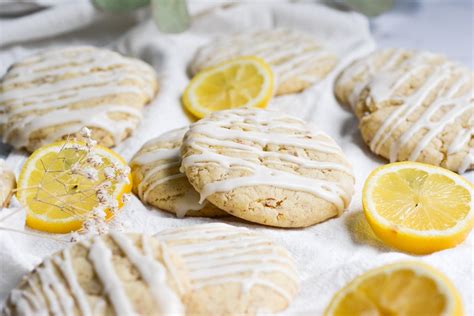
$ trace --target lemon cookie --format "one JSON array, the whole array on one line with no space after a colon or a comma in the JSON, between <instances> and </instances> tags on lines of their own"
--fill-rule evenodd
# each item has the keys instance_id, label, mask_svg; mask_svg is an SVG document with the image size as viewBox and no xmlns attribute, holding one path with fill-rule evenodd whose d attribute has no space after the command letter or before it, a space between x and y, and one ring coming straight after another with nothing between
<instances>
[{"instance_id":1,"label":"lemon cookie","mask_svg":"<svg viewBox=\"0 0 474 316\"><path fill-rule=\"evenodd\" d=\"M191 216L203 216L212 217L227 214L208 202L199 203L199 195L190 184L184 174L179 171L181 163L180 148L184 134L188 129L188 127L172 130L162 135L147 142L132 159L130 164L132 169L133 185L133 191L143 202L172 213L175 213L178 217Z\"/></svg>"},{"instance_id":2,"label":"lemon cookie","mask_svg":"<svg viewBox=\"0 0 474 316\"><path fill-rule=\"evenodd\" d=\"M92 130L93 137L105 146L114 146L130 135L141 119L142 109L154 96L158 88L155 71L144 62L123 56L108 50L91 47L67 47L42 52L12 65L0 84L0 107L3 109L1 131L3 135L3 141L12 145L16 148L25 148L30 151L71 134L76 135L82 127L87 126Z\"/></svg>"},{"instance_id":3,"label":"lemon cookie","mask_svg":"<svg viewBox=\"0 0 474 316\"><path fill-rule=\"evenodd\" d=\"M264 30L237 34L219 38L199 49L191 64L191 72L195 74L203 69L237 57L246 56L257 56L262 58L271 65L276 76L277 82L276 95L299 92L320 81L332 70L337 61L337 57L326 48L318 43L308 34L294 30L284 29L276 29L274 30Z\"/></svg>"},{"instance_id":4,"label":"lemon cookie","mask_svg":"<svg viewBox=\"0 0 474 316\"><path fill-rule=\"evenodd\" d=\"M250 221L272 226L289 227L302 227L309 226L341 214L350 202L354 187L354 179L351 166L336 143L329 136L312 128L303 121L279 112L249 109L239 109L217 112L191 125L184 139L182 149L182 167L190 182L200 194L202 199L207 199L221 209L233 215Z\"/></svg>"},{"instance_id":5,"label":"lemon cookie","mask_svg":"<svg viewBox=\"0 0 474 316\"><path fill-rule=\"evenodd\" d=\"M209 224L167 230L155 236L112 234L77 243L47 259L24 278L18 287L12 291L1 315L138 315L221 315L240 314L253 315L259 312L277 312L286 308L297 292L299 284L294 263L288 252L264 236L246 229L223 224Z\"/></svg>"},{"instance_id":6,"label":"lemon cookie","mask_svg":"<svg viewBox=\"0 0 474 316\"><path fill-rule=\"evenodd\" d=\"M277 245L269 238L262 234L246 229L218 223L214 223L167 230L158 234L157 238L165 243L169 249L179 255L185 266L190 277L191 291L187 301L187 315L249 315L274 313L282 311L291 303L299 288L299 281L294 262L287 250Z\"/></svg>"},{"instance_id":7,"label":"lemon cookie","mask_svg":"<svg viewBox=\"0 0 474 316\"><path fill-rule=\"evenodd\" d=\"M13 194L13 191L16 185L16 181L13 172L6 168L4 159L0 159L0 209L3 207L7 207Z\"/></svg>"},{"instance_id":8,"label":"lemon cookie","mask_svg":"<svg viewBox=\"0 0 474 316\"><path fill-rule=\"evenodd\" d=\"M153 237L137 235L110 234L110 236L98 237L76 244L48 258L21 281L18 287L11 292L1 315L172 315L183 315L185 310L183 299L190 286L187 281L184 267L177 256ZM174 269L168 269L172 265Z\"/></svg>"},{"instance_id":9,"label":"lemon cookie","mask_svg":"<svg viewBox=\"0 0 474 316\"><path fill-rule=\"evenodd\" d=\"M359 118L362 137L373 152L392 161L418 161L441 166L461 173L474 167L474 98L473 100L474 75L472 71L465 67L452 62L440 55L404 49L383 49L353 63L341 74L335 85L335 94L341 102L350 105Z\"/></svg>"}]
</instances>

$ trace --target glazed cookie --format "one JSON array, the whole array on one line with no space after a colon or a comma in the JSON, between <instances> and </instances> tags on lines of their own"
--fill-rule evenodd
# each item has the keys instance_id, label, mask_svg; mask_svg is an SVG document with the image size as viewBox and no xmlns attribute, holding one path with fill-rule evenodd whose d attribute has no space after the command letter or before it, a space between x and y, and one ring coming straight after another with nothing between
<instances>
[{"instance_id":1,"label":"glazed cookie","mask_svg":"<svg viewBox=\"0 0 474 316\"><path fill-rule=\"evenodd\" d=\"M474 167L474 82L474 73L467 68L449 61L442 56L431 53L400 49L384 49L376 52L351 64L339 77L335 86L335 94L341 102L350 105L359 118L362 137L373 152L392 161L418 161L441 166L461 173Z\"/></svg>"},{"instance_id":2,"label":"glazed cookie","mask_svg":"<svg viewBox=\"0 0 474 316\"><path fill-rule=\"evenodd\" d=\"M260 313L267 314L279 312L285 309L293 299L299 289L299 282L294 262L287 250L275 244L271 239L247 229L216 223L167 230L157 235L158 239L164 242L170 250L177 253L188 270L192 290L187 301L187 315L255 315Z\"/></svg>"},{"instance_id":3,"label":"glazed cookie","mask_svg":"<svg viewBox=\"0 0 474 316\"><path fill-rule=\"evenodd\" d=\"M132 159L130 165L131 165L133 181L133 190L143 202L164 210L175 214L179 217L190 216L203 216L208 217L223 216L227 214L208 202L199 203L199 195L190 184L184 174L179 171L181 163L180 148L184 134L188 129L188 127L172 130L158 137L147 142Z\"/></svg>"},{"instance_id":4,"label":"glazed cookie","mask_svg":"<svg viewBox=\"0 0 474 316\"><path fill-rule=\"evenodd\" d=\"M184 315L185 308L183 304L185 293L189 291L190 285L183 265L178 256L168 250L154 237L135 235L112 234L104 237L95 237L91 240L78 243L48 258L21 281L18 287L11 292L1 315L160 315ZM168 267L173 265L173 271Z\"/></svg>"},{"instance_id":5,"label":"glazed cookie","mask_svg":"<svg viewBox=\"0 0 474 316\"><path fill-rule=\"evenodd\" d=\"M241 218L266 225L284 227L303 227L315 224L340 214L349 205L354 188L354 179L351 166L336 143L328 135L313 129L303 121L279 112L250 109L240 109L216 112L192 125L184 138L182 149L182 167L190 182L200 194L202 199L207 199L222 210Z\"/></svg>"},{"instance_id":6,"label":"glazed cookie","mask_svg":"<svg viewBox=\"0 0 474 316\"><path fill-rule=\"evenodd\" d=\"M297 292L299 284L293 260L285 249L274 244L270 239L244 228L239 228L223 224L208 224L168 230L155 236L112 234L76 244L52 256L26 276L17 288L12 290L1 315L190 315L253 315L259 312L277 312L285 309Z\"/></svg>"},{"instance_id":7,"label":"glazed cookie","mask_svg":"<svg viewBox=\"0 0 474 316\"><path fill-rule=\"evenodd\" d=\"M42 52L12 65L0 83L0 108L2 108L1 127L4 142L9 143L16 148L25 148L32 151L43 145L70 135L79 136L78 131L85 126L90 128L95 139L101 144L109 147L116 145L131 134L141 119L142 109L155 95L158 89L155 71L144 62L123 56L108 50L91 47L68 47Z\"/></svg>"},{"instance_id":8,"label":"glazed cookie","mask_svg":"<svg viewBox=\"0 0 474 316\"><path fill-rule=\"evenodd\" d=\"M276 95L299 92L320 81L332 70L337 61L337 57L314 40L310 35L295 30L278 29L274 30L265 30L232 35L220 38L199 49L191 65L191 72L195 74L203 69L240 56L259 56L271 65L277 78Z\"/></svg>"},{"instance_id":9,"label":"glazed cookie","mask_svg":"<svg viewBox=\"0 0 474 316\"><path fill-rule=\"evenodd\" d=\"M13 190L15 189L16 183L15 177L12 171L6 168L4 159L0 159L0 209L3 207L7 207L13 194Z\"/></svg>"}]
</instances>

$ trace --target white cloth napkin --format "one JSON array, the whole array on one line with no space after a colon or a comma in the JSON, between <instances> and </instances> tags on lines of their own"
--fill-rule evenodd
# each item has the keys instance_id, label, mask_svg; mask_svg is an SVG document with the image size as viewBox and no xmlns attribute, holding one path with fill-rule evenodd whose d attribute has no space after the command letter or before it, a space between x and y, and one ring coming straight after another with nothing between
<instances>
[{"instance_id":1,"label":"white cloth napkin","mask_svg":"<svg viewBox=\"0 0 474 316\"><path fill-rule=\"evenodd\" d=\"M116 40L111 39L118 31L111 30L105 35L97 31L105 39L103 43L125 54L140 58L152 64L160 74L161 86L159 95L145 111L144 120L132 137L116 148L126 159L130 159L145 141L169 129L189 124L190 120L183 111L179 99L189 79L186 70L188 64L198 46L211 40L214 36L232 32L277 27L285 27L299 29L310 33L317 39L327 44L340 58L340 63L327 80L299 94L276 98L270 106L306 119L335 138L353 164L357 182L356 193L348 210L342 217L305 229L276 229L251 224L235 219L176 218L170 214L144 206L136 197L124 210L121 217L130 222L132 231L154 233L166 228L218 221L251 228L271 236L288 249L296 259L302 282L300 292L284 315L320 315L335 292L356 276L370 268L400 260L420 260L428 263L446 273L462 294L465 310L468 315L473 315L473 244L472 235L463 243L457 247L425 256L410 256L385 247L372 233L361 211L361 187L370 170L385 162L368 151L360 136L355 117L335 101L332 91L333 81L339 70L357 57L366 54L375 47L369 32L367 20L358 14L336 11L316 4L294 4L259 2L259 4L245 4L207 11L195 16L191 27L187 32L175 35L161 34L150 20L141 23ZM0 302L6 296L20 278L44 257L61 248L64 244L45 238L26 236L11 232L0 232ZM41 48L68 44L72 42L97 43L98 39L88 32L88 26L82 25L85 31L54 39L36 39L35 43L12 46L0 53L1 74L14 59ZM12 153L7 162L18 170L25 157L23 153ZM8 221L8 226L23 229L21 213ZM1 211L0 218L8 213Z\"/></svg>"}]
</instances>

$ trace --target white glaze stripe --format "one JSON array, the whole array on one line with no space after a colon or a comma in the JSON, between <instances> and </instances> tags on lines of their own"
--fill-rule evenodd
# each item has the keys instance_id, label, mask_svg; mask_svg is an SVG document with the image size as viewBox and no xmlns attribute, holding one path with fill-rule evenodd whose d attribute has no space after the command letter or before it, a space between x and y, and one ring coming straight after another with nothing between
<instances>
[{"instance_id":1,"label":"white glaze stripe","mask_svg":"<svg viewBox=\"0 0 474 316\"><path fill-rule=\"evenodd\" d=\"M112 253L111 251L100 238L95 238L89 250L89 257L100 280L108 297L114 308L115 313L119 316L127 316L135 314L133 307L122 285L122 282L118 276L111 260L112 258Z\"/></svg>"},{"instance_id":2,"label":"white glaze stripe","mask_svg":"<svg viewBox=\"0 0 474 316\"><path fill-rule=\"evenodd\" d=\"M166 269L154 258L152 250L146 237L141 238L143 247L147 253L146 255L142 255L133 244L128 237L116 233L112 233L111 236L135 267L136 267L143 279L150 288L158 305L159 308L163 315L179 315L184 313L184 308L180 300L168 285L166 275Z\"/></svg>"},{"instance_id":3,"label":"white glaze stripe","mask_svg":"<svg viewBox=\"0 0 474 316\"><path fill-rule=\"evenodd\" d=\"M79 284L72 266L71 261L71 256L69 250L65 249L63 252L63 258L54 257L53 261L56 263L60 270L69 287L72 294L77 303L78 307L80 311L83 316L91 316L92 314L90 307L87 301L86 295Z\"/></svg>"}]
</instances>

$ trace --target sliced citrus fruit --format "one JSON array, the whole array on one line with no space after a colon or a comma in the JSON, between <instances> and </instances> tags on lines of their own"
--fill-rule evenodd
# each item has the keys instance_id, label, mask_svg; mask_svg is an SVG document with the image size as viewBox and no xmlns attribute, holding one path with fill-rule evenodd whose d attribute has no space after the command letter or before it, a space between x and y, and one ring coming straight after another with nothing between
<instances>
[{"instance_id":1,"label":"sliced citrus fruit","mask_svg":"<svg viewBox=\"0 0 474 316\"><path fill-rule=\"evenodd\" d=\"M216 111L240 107L263 108L267 105L273 94L274 79L271 68L263 59L256 57L241 57L204 70L200 72L191 80L184 93L182 98L185 108L195 116L201 118L210 113Z\"/></svg>"},{"instance_id":2,"label":"sliced citrus fruit","mask_svg":"<svg viewBox=\"0 0 474 316\"><path fill-rule=\"evenodd\" d=\"M394 316L401 315L453 316L462 315L463 311L460 295L448 278L440 272L428 265L417 262L397 262L369 271L356 278L342 289L336 293L325 312L325 316L335 316L390 315Z\"/></svg>"},{"instance_id":3,"label":"sliced citrus fruit","mask_svg":"<svg viewBox=\"0 0 474 316\"><path fill-rule=\"evenodd\" d=\"M22 169L18 180L17 197L19 201L26 209L26 224L33 229L54 233L65 233L80 229L85 220L89 219L92 211L97 211L99 206L103 206L102 213L106 219L111 217L112 211L121 207L123 195L131 191L131 178L126 161L116 153L105 147L96 145L91 148L80 142L62 141L39 148L27 159ZM121 169L123 173L121 179L118 175ZM98 201L107 199L106 203Z\"/></svg>"},{"instance_id":4,"label":"sliced citrus fruit","mask_svg":"<svg viewBox=\"0 0 474 316\"><path fill-rule=\"evenodd\" d=\"M376 235L389 245L404 251L420 254L428 253L456 246L465 239L474 225L474 202L473 185L461 176L443 168L415 162L400 162L382 166L374 170L367 179L364 186L362 199L365 216Z\"/></svg>"}]
</instances>

